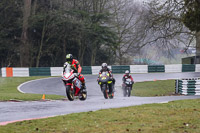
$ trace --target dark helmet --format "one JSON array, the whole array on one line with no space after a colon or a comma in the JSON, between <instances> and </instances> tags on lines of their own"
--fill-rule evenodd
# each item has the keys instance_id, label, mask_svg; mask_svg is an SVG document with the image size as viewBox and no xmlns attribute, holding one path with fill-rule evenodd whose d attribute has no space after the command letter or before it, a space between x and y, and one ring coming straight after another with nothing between
<instances>
[{"instance_id":1,"label":"dark helmet","mask_svg":"<svg viewBox=\"0 0 200 133\"><path fill-rule=\"evenodd\" d=\"M106 70L107 68L107 63L102 63L102 69Z\"/></svg>"},{"instance_id":2,"label":"dark helmet","mask_svg":"<svg viewBox=\"0 0 200 133\"><path fill-rule=\"evenodd\" d=\"M71 54L67 54L66 57L66 63L67 61L70 65L71 64L73 59L73 55Z\"/></svg>"},{"instance_id":3,"label":"dark helmet","mask_svg":"<svg viewBox=\"0 0 200 133\"><path fill-rule=\"evenodd\" d=\"M127 76L130 74L129 70L126 70L125 73Z\"/></svg>"}]
</instances>

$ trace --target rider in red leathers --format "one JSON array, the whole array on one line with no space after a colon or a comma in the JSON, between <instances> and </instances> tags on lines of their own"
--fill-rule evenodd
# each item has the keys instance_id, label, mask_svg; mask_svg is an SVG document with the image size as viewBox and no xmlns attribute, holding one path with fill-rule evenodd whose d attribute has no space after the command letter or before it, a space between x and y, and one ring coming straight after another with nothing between
<instances>
[{"instance_id":1,"label":"rider in red leathers","mask_svg":"<svg viewBox=\"0 0 200 133\"><path fill-rule=\"evenodd\" d=\"M77 75L78 79L82 82L82 87L80 88L84 91L86 91L85 80L84 76L81 74L82 68L77 60L73 59L73 58L72 54L67 54L66 57L66 62L64 64L63 71L64 73L67 64L68 62L71 66L71 68L75 71L73 72L78 74Z\"/></svg>"},{"instance_id":2,"label":"rider in red leathers","mask_svg":"<svg viewBox=\"0 0 200 133\"><path fill-rule=\"evenodd\" d=\"M129 70L126 70L124 75L122 79L123 83L125 84L126 79L131 79L132 83L133 86L134 82L132 76L130 74ZM132 90L132 87L131 88Z\"/></svg>"}]
</instances>

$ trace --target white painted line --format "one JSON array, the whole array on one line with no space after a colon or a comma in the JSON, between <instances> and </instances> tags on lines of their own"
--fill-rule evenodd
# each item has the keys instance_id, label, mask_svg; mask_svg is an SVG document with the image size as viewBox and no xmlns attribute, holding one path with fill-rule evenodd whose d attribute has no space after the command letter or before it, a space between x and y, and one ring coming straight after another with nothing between
<instances>
[{"instance_id":1,"label":"white painted line","mask_svg":"<svg viewBox=\"0 0 200 133\"><path fill-rule=\"evenodd\" d=\"M36 118L24 119L12 121L0 122L0 125L4 126L5 125L12 123L23 121L28 120L32 120L43 119L53 117L57 116L55 115L53 116L42 117Z\"/></svg>"},{"instance_id":2,"label":"white painted line","mask_svg":"<svg viewBox=\"0 0 200 133\"><path fill-rule=\"evenodd\" d=\"M164 102L159 102L162 103L168 103L170 101L162 101Z\"/></svg>"},{"instance_id":3,"label":"white painted line","mask_svg":"<svg viewBox=\"0 0 200 133\"><path fill-rule=\"evenodd\" d=\"M22 93L26 93L24 92L19 88L22 86L28 83L39 80L47 79L52 78L56 78L54 77L47 77L49 78L44 78L32 80L25 82L21 84L17 87L17 90Z\"/></svg>"}]
</instances>

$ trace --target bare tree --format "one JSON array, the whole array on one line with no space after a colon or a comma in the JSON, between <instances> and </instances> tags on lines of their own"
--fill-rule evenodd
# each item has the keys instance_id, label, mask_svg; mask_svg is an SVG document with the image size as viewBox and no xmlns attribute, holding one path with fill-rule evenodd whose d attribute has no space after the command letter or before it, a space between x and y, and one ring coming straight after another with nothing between
<instances>
[{"instance_id":1,"label":"bare tree","mask_svg":"<svg viewBox=\"0 0 200 133\"><path fill-rule=\"evenodd\" d=\"M29 49L30 45L29 47L28 34L28 25L29 27L28 20L29 16L30 18L31 12L31 0L24 0L23 18L23 27L21 37L21 43L22 41L20 48L20 60L21 66L25 67L29 67L30 63L29 65Z\"/></svg>"},{"instance_id":2,"label":"bare tree","mask_svg":"<svg viewBox=\"0 0 200 133\"><path fill-rule=\"evenodd\" d=\"M197 57L195 63L196 63L200 64L200 27L199 22L200 24L200 1L198 0L182 0L184 4L184 9L185 9L182 16L182 20L185 25L195 34L196 42L196 56L199 56L198 59Z\"/></svg>"},{"instance_id":3,"label":"bare tree","mask_svg":"<svg viewBox=\"0 0 200 133\"><path fill-rule=\"evenodd\" d=\"M117 52L116 57L119 64L121 65L125 63L126 59L129 55L133 56L144 46L143 43L147 35L145 30L146 28L146 18L145 20L146 15L140 3L132 1L133 0L114 0L113 3L113 12L115 20L115 26L118 34L118 38L117 43L120 45L117 45ZM130 65L130 62L126 62L129 63Z\"/></svg>"},{"instance_id":4,"label":"bare tree","mask_svg":"<svg viewBox=\"0 0 200 133\"><path fill-rule=\"evenodd\" d=\"M148 19L149 25L147 30L150 36L148 37L151 39L144 44L149 44L156 45L161 49L169 52L169 56L171 53L170 49L182 46L187 48L193 45L194 40L195 36L194 32L192 32L183 24L182 19L182 14L184 11L184 1L182 0L166 0L161 2L154 0L153 0L147 4L148 6L147 11L149 12Z\"/></svg>"}]
</instances>

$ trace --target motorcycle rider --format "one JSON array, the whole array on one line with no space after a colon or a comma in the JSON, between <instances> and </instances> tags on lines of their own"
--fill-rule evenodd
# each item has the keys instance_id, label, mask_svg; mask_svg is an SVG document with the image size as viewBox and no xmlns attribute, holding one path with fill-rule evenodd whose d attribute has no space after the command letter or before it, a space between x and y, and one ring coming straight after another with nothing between
<instances>
[{"instance_id":1,"label":"motorcycle rider","mask_svg":"<svg viewBox=\"0 0 200 133\"><path fill-rule=\"evenodd\" d=\"M77 74L76 75L81 82L82 83L82 87L81 88L84 93L86 91L85 80L84 76L81 74L82 68L77 60L74 59L72 54L67 54L66 57L66 62L64 63L63 72L64 74L65 70L65 69L67 65L67 63L71 65L71 69L73 69L75 74L76 72Z\"/></svg>"},{"instance_id":2,"label":"motorcycle rider","mask_svg":"<svg viewBox=\"0 0 200 133\"><path fill-rule=\"evenodd\" d=\"M129 70L126 70L124 76L123 74L122 82L123 80L123 84L125 84L125 82L127 79L131 79L132 83L132 85L133 87L134 82L132 76L130 74ZM131 88L132 90L132 86Z\"/></svg>"},{"instance_id":3,"label":"motorcycle rider","mask_svg":"<svg viewBox=\"0 0 200 133\"><path fill-rule=\"evenodd\" d=\"M99 71L99 75L103 73L104 72L108 72L111 79L113 83L113 86L110 85L109 88L113 87L114 90L115 80L113 77L112 71L107 67L107 63L102 63L101 67L102 65L102 69ZM98 82L99 80L99 76L97 80Z\"/></svg>"}]
</instances>

